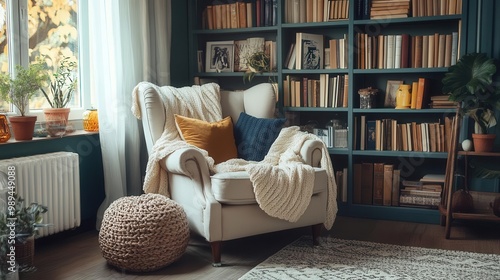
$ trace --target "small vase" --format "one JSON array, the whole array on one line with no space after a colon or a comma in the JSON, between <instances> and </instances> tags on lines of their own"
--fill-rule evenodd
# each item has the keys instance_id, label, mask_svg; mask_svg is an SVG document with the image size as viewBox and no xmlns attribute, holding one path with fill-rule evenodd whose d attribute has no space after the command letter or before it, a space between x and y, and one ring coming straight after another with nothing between
<instances>
[{"instance_id":1,"label":"small vase","mask_svg":"<svg viewBox=\"0 0 500 280\"><path fill-rule=\"evenodd\" d=\"M0 115L0 143L3 143L8 141L11 137L10 129L8 123L7 117L5 115L1 114Z\"/></svg>"},{"instance_id":2,"label":"small vase","mask_svg":"<svg viewBox=\"0 0 500 280\"><path fill-rule=\"evenodd\" d=\"M87 109L83 114L82 118L83 120L83 127L85 131L91 132L95 132L99 131L98 112L96 109Z\"/></svg>"},{"instance_id":3,"label":"small vase","mask_svg":"<svg viewBox=\"0 0 500 280\"><path fill-rule=\"evenodd\" d=\"M411 94L410 92L411 86L406 84L401 84L397 92L396 99L396 109L410 109L411 105Z\"/></svg>"}]
</instances>

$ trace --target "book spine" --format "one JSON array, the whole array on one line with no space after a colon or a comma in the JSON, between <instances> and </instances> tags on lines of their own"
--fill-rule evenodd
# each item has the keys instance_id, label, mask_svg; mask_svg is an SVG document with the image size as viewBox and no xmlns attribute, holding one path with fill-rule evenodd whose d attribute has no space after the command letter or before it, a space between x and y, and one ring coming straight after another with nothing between
<instances>
[{"instance_id":1,"label":"book spine","mask_svg":"<svg viewBox=\"0 0 500 280\"><path fill-rule=\"evenodd\" d=\"M395 47L394 64L394 68L401 68L401 61L402 43L402 35L395 35Z\"/></svg>"},{"instance_id":2,"label":"book spine","mask_svg":"<svg viewBox=\"0 0 500 280\"><path fill-rule=\"evenodd\" d=\"M361 179L363 175L362 172L362 164L356 162L353 166L354 173L353 182L353 203L356 204L361 204L362 201L361 196L362 193L361 188Z\"/></svg>"},{"instance_id":3,"label":"book spine","mask_svg":"<svg viewBox=\"0 0 500 280\"><path fill-rule=\"evenodd\" d=\"M373 205L383 205L384 183L384 164L382 163L374 163L373 166Z\"/></svg>"},{"instance_id":4,"label":"book spine","mask_svg":"<svg viewBox=\"0 0 500 280\"><path fill-rule=\"evenodd\" d=\"M391 206L392 200L393 177L393 174L394 168L392 164L385 164L383 168L384 168L384 172L383 179L384 177L383 197L383 205L386 206Z\"/></svg>"}]
</instances>

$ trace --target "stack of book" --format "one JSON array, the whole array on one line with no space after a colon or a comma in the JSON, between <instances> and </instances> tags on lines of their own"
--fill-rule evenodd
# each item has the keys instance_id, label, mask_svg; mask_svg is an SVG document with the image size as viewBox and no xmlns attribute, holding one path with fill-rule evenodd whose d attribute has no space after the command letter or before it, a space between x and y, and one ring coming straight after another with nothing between
<instances>
[{"instance_id":1,"label":"stack of book","mask_svg":"<svg viewBox=\"0 0 500 280\"><path fill-rule=\"evenodd\" d=\"M427 174L418 181L403 180L402 183L403 187L400 191L400 206L419 207L426 208L430 208L434 209L437 208L441 201L441 193L443 188L444 180L444 174Z\"/></svg>"},{"instance_id":2,"label":"stack of book","mask_svg":"<svg viewBox=\"0 0 500 280\"><path fill-rule=\"evenodd\" d=\"M430 108L456 108L458 105L458 103L454 101L451 101L447 98L449 98L449 95L437 95L435 96L431 96L430 100L431 98Z\"/></svg>"},{"instance_id":3,"label":"stack of book","mask_svg":"<svg viewBox=\"0 0 500 280\"><path fill-rule=\"evenodd\" d=\"M370 19L375 19L398 18L405 18L409 16L410 10L410 0L371 0Z\"/></svg>"},{"instance_id":4,"label":"stack of book","mask_svg":"<svg viewBox=\"0 0 500 280\"><path fill-rule=\"evenodd\" d=\"M354 170L353 195L353 203L358 204L365 204L391 206L399 206L400 170L395 168L393 164L380 162L372 163L365 162L367 163L354 163Z\"/></svg>"},{"instance_id":5,"label":"stack of book","mask_svg":"<svg viewBox=\"0 0 500 280\"><path fill-rule=\"evenodd\" d=\"M285 23L296 23L323 22L344 19L348 19L349 13L349 0L285 0Z\"/></svg>"}]
</instances>

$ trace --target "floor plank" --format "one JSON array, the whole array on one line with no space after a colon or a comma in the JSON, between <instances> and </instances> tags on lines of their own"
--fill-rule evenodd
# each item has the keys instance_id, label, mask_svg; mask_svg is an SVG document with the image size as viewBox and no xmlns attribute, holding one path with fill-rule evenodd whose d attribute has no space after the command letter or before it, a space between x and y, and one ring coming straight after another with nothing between
<instances>
[{"instance_id":1,"label":"floor plank","mask_svg":"<svg viewBox=\"0 0 500 280\"><path fill-rule=\"evenodd\" d=\"M292 241L303 235L310 235L310 228L297 229L234 240L223 243L222 254L223 267L217 268L211 266L211 256L209 244L197 236L193 236L184 255L174 263L158 271L147 273L128 273L108 265L102 256L99 248L97 231L88 231L70 237L47 241L43 239L36 241L36 249L35 264L38 271L27 273L21 273L20 279L49 279L53 280L64 279L154 279L236 279ZM500 224L491 224L471 223L453 226L450 240L444 239L444 227L437 225L341 217L338 217L331 231L323 231L322 237L330 236L340 238L431 248L500 254Z\"/></svg>"}]
</instances>

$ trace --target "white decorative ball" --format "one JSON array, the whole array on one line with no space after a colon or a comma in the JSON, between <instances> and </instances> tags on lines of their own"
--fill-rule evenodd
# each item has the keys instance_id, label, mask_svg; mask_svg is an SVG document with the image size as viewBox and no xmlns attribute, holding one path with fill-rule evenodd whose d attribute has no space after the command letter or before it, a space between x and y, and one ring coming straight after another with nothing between
<instances>
[{"instance_id":1,"label":"white decorative ball","mask_svg":"<svg viewBox=\"0 0 500 280\"><path fill-rule=\"evenodd\" d=\"M463 141L461 145L462 145L462 149L465 151L471 151L472 149L472 141L468 139L467 139Z\"/></svg>"}]
</instances>

